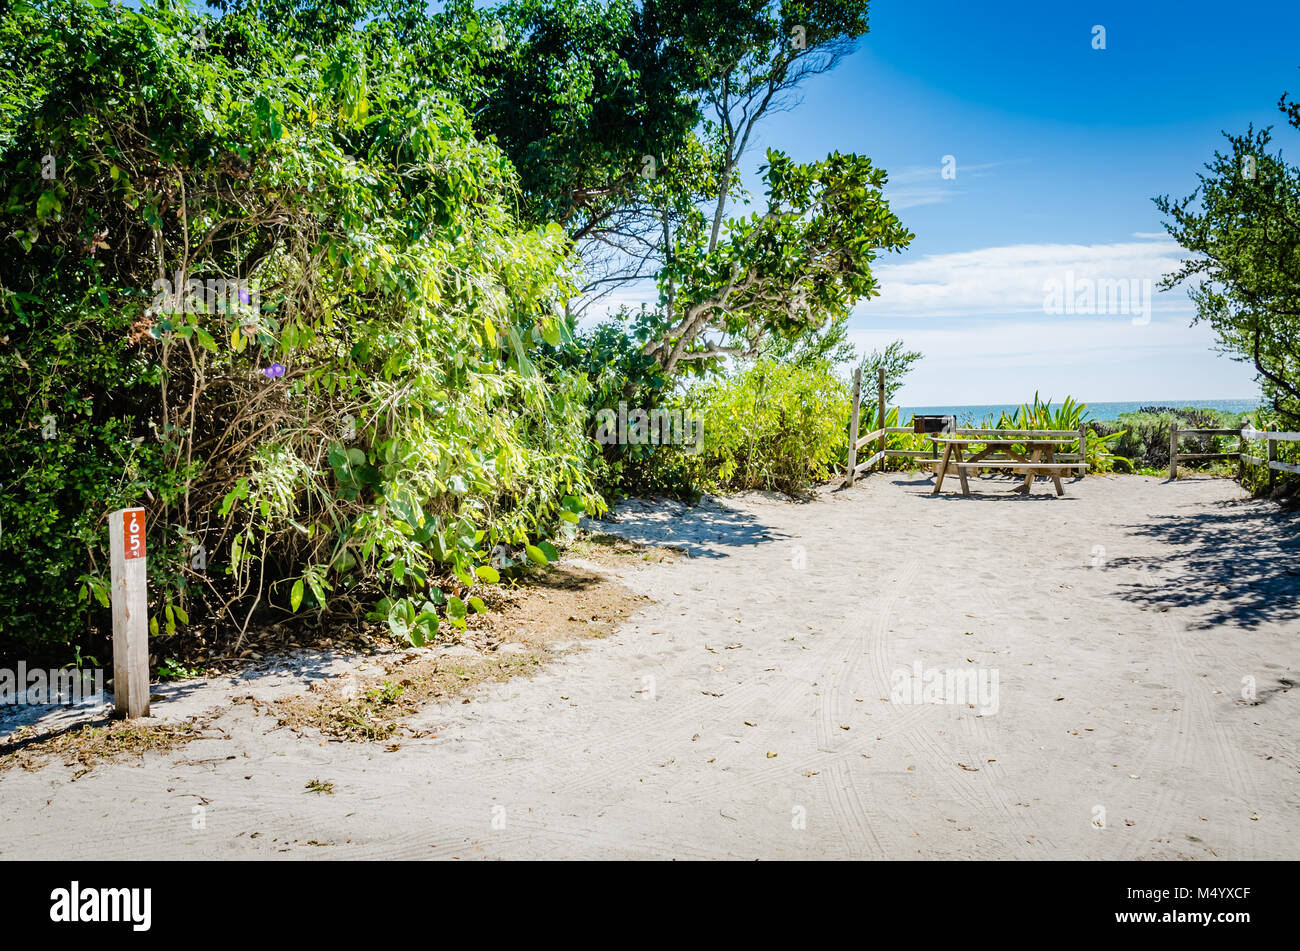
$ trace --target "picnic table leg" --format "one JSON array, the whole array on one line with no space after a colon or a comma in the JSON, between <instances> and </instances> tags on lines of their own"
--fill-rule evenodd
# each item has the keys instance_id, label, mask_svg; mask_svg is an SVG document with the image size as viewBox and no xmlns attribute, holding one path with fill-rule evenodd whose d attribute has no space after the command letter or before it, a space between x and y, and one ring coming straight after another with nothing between
<instances>
[{"instance_id":1,"label":"picnic table leg","mask_svg":"<svg viewBox=\"0 0 1300 951\"><path fill-rule=\"evenodd\" d=\"M963 494L964 496L969 497L970 493L967 474L965 468L959 468L958 472ZM957 463L963 462L962 452L960 448L955 446L954 451Z\"/></svg>"},{"instance_id":2,"label":"picnic table leg","mask_svg":"<svg viewBox=\"0 0 1300 951\"><path fill-rule=\"evenodd\" d=\"M946 470L952 450L952 443L946 443L941 461L936 469L936 482L931 494L938 494L941 488Z\"/></svg>"},{"instance_id":3,"label":"picnic table leg","mask_svg":"<svg viewBox=\"0 0 1300 951\"><path fill-rule=\"evenodd\" d=\"M1061 478L1061 469L1051 469L1050 472L1054 484L1057 497L1063 496L1064 494ZM1055 463L1055 447L1049 446L1046 450L1046 461L1049 463Z\"/></svg>"},{"instance_id":4,"label":"picnic table leg","mask_svg":"<svg viewBox=\"0 0 1300 951\"><path fill-rule=\"evenodd\" d=\"M1035 478L1035 471L1031 469L1027 471L1022 491L1027 495L1031 493L1032 489L1032 485ZM1035 464L1041 462L1042 452L1040 448L1033 448L1030 453L1030 463Z\"/></svg>"}]
</instances>

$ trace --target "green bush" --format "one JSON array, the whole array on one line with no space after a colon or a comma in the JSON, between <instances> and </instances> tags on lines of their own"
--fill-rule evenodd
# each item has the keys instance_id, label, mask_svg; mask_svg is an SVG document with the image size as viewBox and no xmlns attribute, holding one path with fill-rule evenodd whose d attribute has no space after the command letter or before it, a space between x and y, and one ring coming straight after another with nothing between
<instances>
[{"instance_id":1,"label":"green bush","mask_svg":"<svg viewBox=\"0 0 1300 951\"><path fill-rule=\"evenodd\" d=\"M697 413L703 431L702 446L697 454L678 449L659 454L661 467L670 468L697 489L733 491L752 489L778 490L792 495L805 492L814 484L830 477L846 448L844 422L848 414L849 391L827 362L788 366L761 359L748 368L727 377L697 385L677 405L686 412Z\"/></svg>"},{"instance_id":2,"label":"green bush","mask_svg":"<svg viewBox=\"0 0 1300 951\"><path fill-rule=\"evenodd\" d=\"M1181 430L1200 429L1240 428L1244 415L1202 408L1143 407L1136 412L1124 414L1116 421L1094 423L1094 428L1103 435L1114 436L1113 453L1127 460L1134 471L1168 472L1170 425L1176 423ZM1239 445L1236 437L1186 436L1180 438L1180 453L1206 453L1235 452Z\"/></svg>"},{"instance_id":3,"label":"green bush","mask_svg":"<svg viewBox=\"0 0 1300 951\"><path fill-rule=\"evenodd\" d=\"M22 37L45 58L22 107L1 114L0 212L0 411L10 423L0 435L0 622L8 639L80 646L105 633L106 513L130 503L147 508L151 614L163 637L190 622L241 632L258 616L367 604L400 635L420 644L444 621L462 627L472 587L527 559L544 562L554 554L545 537L604 505L591 483L582 417L590 383L554 362L550 349L570 332L561 309L569 294L570 244L558 226L532 229L518 223L515 175L498 149L476 139L467 116L437 90L383 25L321 45L298 45L247 15L205 20L176 7L128 8L71 0L39 8L21 5ZM185 278L257 281L260 291L219 301L160 283L178 272ZM58 172L43 175L50 154Z\"/></svg>"}]
</instances>

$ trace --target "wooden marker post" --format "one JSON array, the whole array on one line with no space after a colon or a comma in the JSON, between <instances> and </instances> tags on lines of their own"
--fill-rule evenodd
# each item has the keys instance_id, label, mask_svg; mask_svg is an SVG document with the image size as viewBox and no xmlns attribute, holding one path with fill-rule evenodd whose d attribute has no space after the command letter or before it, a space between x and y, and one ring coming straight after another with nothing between
<instances>
[{"instance_id":1,"label":"wooden marker post","mask_svg":"<svg viewBox=\"0 0 1300 951\"><path fill-rule=\"evenodd\" d=\"M114 632L113 651L115 715L130 718L149 715L149 698L147 584L145 534L145 511L142 507L113 511L109 519L111 567L111 600Z\"/></svg>"},{"instance_id":2,"label":"wooden marker post","mask_svg":"<svg viewBox=\"0 0 1300 951\"><path fill-rule=\"evenodd\" d=\"M1170 429L1170 469L1169 480L1176 480L1177 476L1178 434L1177 422L1171 422Z\"/></svg>"},{"instance_id":3,"label":"wooden marker post","mask_svg":"<svg viewBox=\"0 0 1300 951\"><path fill-rule=\"evenodd\" d=\"M880 435L878 445L878 450L881 454L879 461L879 469L884 472L886 459L883 454L886 448L886 436L885 429L886 425L885 386L885 371L883 367L878 369L878 407Z\"/></svg>"},{"instance_id":4,"label":"wooden marker post","mask_svg":"<svg viewBox=\"0 0 1300 951\"><path fill-rule=\"evenodd\" d=\"M1244 435L1247 427L1253 428L1253 424L1248 417L1244 417L1242 421L1242 434L1239 438L1238 450L1237 454L1238 458L1237 477L1239 482L1244 481L1245 467L1245 456L1247 453L1247 441Z\"/></svg>"},{"instance_id":5,"label":"wooden marker post","mask_svg":"<svg viewBox=\"0 0 1300 951\"><path fill-rule=\"evenodd\" d=\"M854 484L857 450L861 396L861 385L862 369L860 365L855 371L853 392L848 459L848 472L843 486L850 487Z\"/></svg>"}]
</instances>

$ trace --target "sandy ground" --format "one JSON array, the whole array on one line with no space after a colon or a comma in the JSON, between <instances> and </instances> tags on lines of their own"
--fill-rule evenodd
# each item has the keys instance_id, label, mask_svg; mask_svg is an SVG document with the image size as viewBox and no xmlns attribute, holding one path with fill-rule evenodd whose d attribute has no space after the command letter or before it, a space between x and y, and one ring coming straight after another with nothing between
<instances>
[{"instance_id":1,"label":"sandy ground","mask_svg":"<svg viewBox=\"0 0 1300 951\"><path fill-rule=\"evenodd\" d=\"M1294 522L1227 481L1099 477L1068 483L1066 498L1011 496L1003 479L978 480L977 497L931 496L924 476L871 475L856 487L800 504L757 496L694 507L632 503L612 530L632 538L683 546L693 555L670 564L630 561L617 572L625 585L655 600L607 639L585 642L538 675L484 688L472 702L426 708L418 725L437 734L399 747L302 739L244 704L227 707L207 738L130 763L100 766L78 779L64 764L0 775L0 858L903 858L1276 859L1300 857L1300 689L1300 542ZM223 703L231 694L291 692L349 662L324 658L253 680L224 679L175 687L153 712L175 718ZM906 695L912 671L974 671L994 693L956 704L947 693ZM309 792L312 780L332 784L332 793Z\"/></svg>"}]
</instances>

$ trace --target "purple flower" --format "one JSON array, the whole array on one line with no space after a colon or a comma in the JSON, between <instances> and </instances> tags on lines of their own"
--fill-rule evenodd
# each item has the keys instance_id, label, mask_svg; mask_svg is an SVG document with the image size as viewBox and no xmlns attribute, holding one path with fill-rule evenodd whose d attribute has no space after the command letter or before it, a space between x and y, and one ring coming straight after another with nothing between
<instances>
[{"instance_id":1,"label":"purple flower","mask_svg":"<svg viewBox=\"0 0 1300 951\"><path fill-rule=\"evenodd\" d=\"M281 377L285 374L285 368L282 364L275 362L263 370L264 375L269 379L275 379Z\"/></svg>"}]
</instances>

